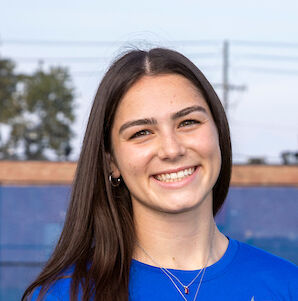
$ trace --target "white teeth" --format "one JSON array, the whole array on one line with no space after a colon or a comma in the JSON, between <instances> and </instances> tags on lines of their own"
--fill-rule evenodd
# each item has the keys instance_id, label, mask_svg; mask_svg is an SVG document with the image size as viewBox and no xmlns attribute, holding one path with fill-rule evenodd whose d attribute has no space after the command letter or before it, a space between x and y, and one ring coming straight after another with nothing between
<instances>
[{"instance_id":1,"label":"white teeth","mask_svg":"<svg viewBox=\"0 0 298 301\"><path fill-rule=\"evenodd\" d=\"M184 176L184 171L179 171L178 174L179 179L180 178Z\"/></svg>"},{"instance_id":2,"label":"white teeth","mask_svg":"<svg viewBox=\"0 0 298 301\"><path fill-rule=\"evenodd\" d=\"M170 173L171 179L175 179L179 176L175 173L171 173L171 175Z\"/></svg>"},{"instance_id":3,"label":"white teeth","mask_svg":"<svg viewBox=\"0 0 298 301\"><path fill-rule=\"evenodd\" d=\"M172 182L179 181L190 175L194 173L195 168L193 167L194 168L190 168L183 170L182 170L176 173L172 173L160 174L154 177L158 180L164 182Z\"/></svg>"}]
</instances>

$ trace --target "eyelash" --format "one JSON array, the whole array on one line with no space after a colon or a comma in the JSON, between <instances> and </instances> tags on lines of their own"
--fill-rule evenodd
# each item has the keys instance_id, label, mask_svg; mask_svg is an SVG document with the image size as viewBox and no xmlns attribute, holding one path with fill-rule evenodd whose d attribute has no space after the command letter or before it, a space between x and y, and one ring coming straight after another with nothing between
<instances>
[{"instance_id":1,"label":"eyelash","mask_svg":"<svg viewBox=\"0 0 298 301\"><path fill-rule=\"evenodd\" d=\"M148 135L149 133L150 135L151 131L146 129L142 130L141 130L132 135L129 139L133 139ZM198 124L202 122L196 120L188 119L189 120L185 120L180 123L178 127L185 126L190 126L194 124Z\"/></svg>"},{"instance_id":2,"label":"eyelash","mask_svg":"<svg viewBox=\"0 0 298 301\"><path fill-rule=\"evenodd\" d=\"M131 139L137 138L147 135L148 133L152 133L148 130L144 129L144 130L139 131L134 134L129 138Z\"/></svg>"},{"instance_id":3,"label":"eyelash","mask_svg":"<svg viewBox=\"0 0 298 301\"><path fill-rule=\"evenodd\" d=\"M196 120L188 119L190 120L185 120L180 123L179 126L179 127L184 126L190 126L194 124L197 124L202 123L200 121Z\"/></svg>"}]
</instances>

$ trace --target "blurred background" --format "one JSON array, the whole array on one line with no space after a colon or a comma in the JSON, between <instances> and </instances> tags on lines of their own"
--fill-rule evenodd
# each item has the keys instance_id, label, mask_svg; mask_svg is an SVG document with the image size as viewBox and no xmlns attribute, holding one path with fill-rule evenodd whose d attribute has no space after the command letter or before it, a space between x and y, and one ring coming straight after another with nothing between
<instances>
[{"instance_id":1,"label":"blurred background","mask_svg":"<svg viewBox=\"0 0 298 301\"><path fill-rule=\"evenodd\" d=\"M294 0L241 2L233 0L221 1L139 1L60 1L54 0L50 2L10 0L1 2L0 23L0 300L19 300L24 289L37 275L50 254L62 228L71 188L71 183L93 99L100 80L113 59L125 51L134 48L169 47L180 51L194 62L203 72L216 90L227 112L231 129L234 164L232 186L225 206L217 218L218 225L226 234L274 253L298 264L298 46L298 2Z\"/></svg>"}]
</instances>

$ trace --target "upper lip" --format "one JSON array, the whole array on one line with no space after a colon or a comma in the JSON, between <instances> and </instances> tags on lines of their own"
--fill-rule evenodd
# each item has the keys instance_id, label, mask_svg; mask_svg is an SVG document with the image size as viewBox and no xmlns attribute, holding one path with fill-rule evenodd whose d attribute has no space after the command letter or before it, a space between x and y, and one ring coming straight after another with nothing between
<instances>
[{"instance_id":1,"label":"upper lip","mask_svg":"<svg viewBox=\"0 0 298 301\"><path fill-rule=\"evenodd\" d=\"M174 169L166 170L158 172L152 175L155 176L162 174L165 174L176 173L182 170L188 169L191 168L195 168L199 165L191 165L189 166L181 167Z\"/></svg>"}]
</instances>

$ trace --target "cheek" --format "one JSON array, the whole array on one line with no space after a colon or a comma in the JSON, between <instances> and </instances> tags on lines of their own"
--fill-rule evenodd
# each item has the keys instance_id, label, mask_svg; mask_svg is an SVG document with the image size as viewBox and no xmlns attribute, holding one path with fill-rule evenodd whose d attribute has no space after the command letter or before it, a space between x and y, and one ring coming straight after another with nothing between
<instances>
[{"instance_id":1,"label":"cheek","mask_svg":"<svg viewBox=\"0 0 298 301\"><path fill-rule=\"evenodd\" d=\"M217 131L212 129L210 129L204 133L205 134L200 136L200 140L197 141L197 149L200 156L201 156L202 160L205 164L205 170L209 175L209 179L213 184L211 185L214 185L219 175L221 167L221 153L218 138Z\"/></svg>"},{"instance_id":2,"label":"cheek","mask_svg":"<svg viewBox=\"0 0 298 301\"><path fill-rule=\"evenodd\" d=\"M149 145L145 146L134 145L133 145L119 147L116 155L119 169L121 174L123 178L127 178L128 182L130 179L128 178L139 176L146 173L148 165L153 155L153 150Z\"/></svg>"},{"instance_id":3,"label":"cheek","mask_svg":"<svg viewBox=\"0 0 298 301\"><path fill-rule=\"evenodd\" d=\"M209 128L204 129L195 140L195 146L198 151L203 157L213 159L217 162L216 158L217 159L221 160L221 156L218 138L217 132L215 129Z\"/></svg>"},{"instance_id":4,"label":"cheek","mask_svg":"<svg viewBox=\"0 0 298 301\"><path fill-rule=\"evenodd\" d=\"M209 133L210 137L208 140L209 140L209 144L206 143L206 153L208 153L214 169L215 174L219 174L221 166L221 153L219 143L218 135L216 130L214 129Z\"/></svg>"}]
</instances>

